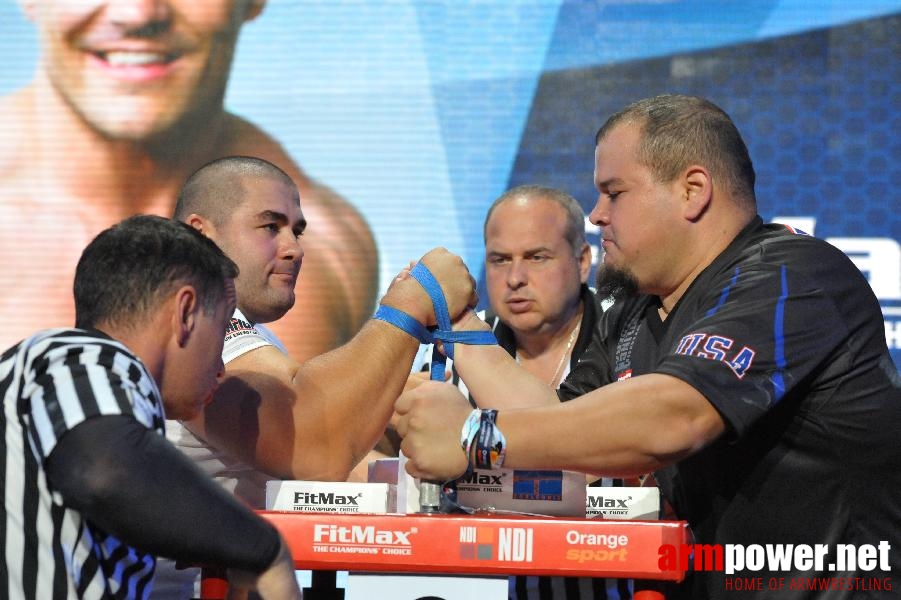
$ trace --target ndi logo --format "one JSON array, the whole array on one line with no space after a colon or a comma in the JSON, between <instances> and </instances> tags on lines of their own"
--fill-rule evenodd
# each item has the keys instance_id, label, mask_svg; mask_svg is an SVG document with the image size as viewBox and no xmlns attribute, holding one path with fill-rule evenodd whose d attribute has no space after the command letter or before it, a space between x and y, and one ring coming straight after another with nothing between
<instances>
[{"instance_id":1,"label":"ndi logo","mask_svg":"<svg viewBox=\"0 0 901 600\"><path fill-rule=\"evenodd\" d=\"M507 562L532 562L534 546L534 532L533 528L517 527L502 527L462 526L459 533L460 551L460 557L469 560L494 560L496 549L496 560Z\"/></svg>"},{"instance_id":2,"label":"ndi logo","mask_svg":"<svg viewBox=\"0 0 901 600\"><path fill-rule=\"evenodd\" d=\"M498 560L512 562L531 562L533 554L533 529L529 528L509 527L499 527L498 546Z\"/></svg>"}]
</instances>

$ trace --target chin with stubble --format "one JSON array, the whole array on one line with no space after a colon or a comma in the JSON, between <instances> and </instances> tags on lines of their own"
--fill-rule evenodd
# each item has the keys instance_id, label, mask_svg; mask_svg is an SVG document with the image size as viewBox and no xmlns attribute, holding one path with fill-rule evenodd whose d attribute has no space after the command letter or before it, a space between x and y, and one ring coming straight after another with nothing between
<instances>
[{"instance_id":1,"label":"chin with stubble","mask_svg":"<svg viewBox=\"0 0 901 600\"><path fill-rule=\"evenodd\" d=\"M618 300L639 295L638 283L631 271L624 269L602 264L597 268L596 277L596 286L598 297L602 298L611 297Z\"/></svg>"}]
</instances>

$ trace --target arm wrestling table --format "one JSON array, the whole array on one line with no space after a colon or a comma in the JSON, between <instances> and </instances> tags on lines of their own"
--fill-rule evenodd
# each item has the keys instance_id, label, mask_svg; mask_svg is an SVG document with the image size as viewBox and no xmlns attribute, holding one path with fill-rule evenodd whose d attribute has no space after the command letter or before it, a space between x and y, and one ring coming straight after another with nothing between
<instances>
[{"instance_id":1,"label":"arm wrestling table","mask_svg":"<svg viewBox=\"0 0 901 600\"><path fill-rule=\"evenodd\" d=\"M286 539L298 569L331 572L340 570L403 573L585 576L648 580L681 581L685 575L684 570L661 570L659 563L661 545L671 545L677 547L688 542L688 526L683 521L621 521L594 519L496 515L352 514L260 511L260 515L270 521ZM202 584L202 599L209 600L226 598L228 584L205 569ZM663 598L657 592L650 592L643 596L636 592L636 598Z\"/></svg>"}]
</instances>

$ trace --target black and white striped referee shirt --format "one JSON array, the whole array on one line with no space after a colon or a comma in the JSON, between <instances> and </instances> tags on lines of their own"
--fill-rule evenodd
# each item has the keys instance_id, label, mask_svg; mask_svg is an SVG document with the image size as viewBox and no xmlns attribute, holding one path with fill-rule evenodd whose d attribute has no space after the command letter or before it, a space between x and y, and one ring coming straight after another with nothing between
<instances>
[{"instance_id":1,"label":"black and white striped referee shirt","mask_svg":"<svg viewBox=\"0 0 901 600\"><path fill-rule=\"evenodd\" d=\"M148 598L155 565L155 557L132 548L92 525L79 513L64 506L60 494L49 488L43 465L63 434L90 418L99 415L131 415L145 426L164 434L164 413L158 388L141 362L122 345L98 332L69 329L45 330L9 349L0 358L0 393L3 399L3 422L5 435L0 442L0 474L4 487L4 504L0 521L0 544L6 556L0 563L0 598L31 600L62 599Z\"/></svg>"}]
</instances>

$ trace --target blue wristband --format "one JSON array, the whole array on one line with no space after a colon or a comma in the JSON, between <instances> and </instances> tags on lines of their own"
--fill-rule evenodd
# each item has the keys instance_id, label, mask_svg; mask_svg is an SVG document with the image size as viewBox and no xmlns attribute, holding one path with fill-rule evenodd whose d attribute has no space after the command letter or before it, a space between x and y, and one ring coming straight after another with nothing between
<instances>
[{"instance_id":1,"label":"blue wristband","mask_svg":"<svg viewBox=\"0 0 901 600\"><path fill-rule=\"evenodd\" d=\"M437 330L432 332L433 339L445 342L445 347L457 342L466 345L496 345L498 342L493 332L488 330L443 331ZM453 360L452 352L447 355Z\"/></svg>"},{"instance_id":2,"label":"blue wristband","mask_svg":"<svg viewBox=\"0 0 901 600\"><path fill-rule=\"evenodd\" d=\"M372 318L381 320L391 324L425 344L432 344L432 337L427 328L414 318L408 314L400 310L390 306L380 304Z\"/></svg>"},{"instance_id":3,"label":"blue wristband","mask_svg":"<svg viewBox=\"0 0 901 600\"><path fill-rule=\"evenodd\" d=\"M431 368L431 378L435 380L442 380L444 376L446 358L454 359L453 347L454 343L486 345L498 344L492 331L453 331L446 299L438 281L427 267L420 262L411 269L410 274L424 289L432 301L437 326L431 333L433 340L443 342L444 355L434 353Z\"/></svg>"}]
</instances>

